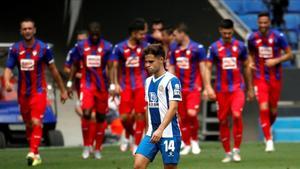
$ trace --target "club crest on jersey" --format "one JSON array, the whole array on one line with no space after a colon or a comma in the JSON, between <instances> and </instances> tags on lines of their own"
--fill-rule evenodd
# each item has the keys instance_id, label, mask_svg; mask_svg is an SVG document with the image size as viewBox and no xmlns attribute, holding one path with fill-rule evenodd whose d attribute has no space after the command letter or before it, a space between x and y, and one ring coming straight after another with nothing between
<instances>
[{"instance_id":1,"label":"club crest on jersey","mask_svg":"<svg viewBox=\"0 0 300 169\"><path fill-rule=\"evenodd\" d=\"M161 84L159 87L159 91L162 92L164 92L164 88Z\"/></svg>"},{"instance_id":2,"label":"club crest on jersey","mask_svg":"<svg viewBox=\"0 0 300 169\"><path fill-rule=\"evenodd\" d=\"M191 53L190 49L189 51L188 49L186 52L186 55L190 55Z\"/></svg>"},{"instance_id":3,"label":"club crest on jersey","mask_svg":"<svg viewBox=\"0 0 300 169\"><path fill-rule=\"evenodd\" d=\"M232 49L235 53L237 50L237 46L233 46Z\"/></svg>"},{"instance_id":4,"label":"club crest on jersey","mask_svg":"<svg viewBox=\"0 0 300 169\"><path fill-rule=\"evenodd\" d=\"M103 49L100 47L96 50L100 53L101 53Z\"/></svg>"},{"instance_id":5,"label":"club crest on jersey","mask_svg":"<svg viewBox=\"0 0 300 169\"><path fill-rule=\"evenodd\" d=\"M20 67L21 71L33 71L34 69L34 60L32 59L21 59L20 62Z\"/></svg>"},{"instance_id":6,"label":"club crest on jersey","mask_svg":"<svg viewBox=\"0 0 300 169\"><path fill-rule=\"evenodd\" d=\"M37 51L35 50L32 52L33 56L36 56L37 55Z\"/></svg>"},{"instance_id":7,"label":"club crest on jersey","mask_svg":"<svg viewBox=\"0 0 300 169\"><path fill-rule=\"evenodd\" d=\"M142 49L141 48L137 48L137 50L136 50L139 55L142 51Z\"/></svg>"},{"instance_id":8,"label":"club crest on jersey","mask_svg":"<svg viewBox=\"0 0 300 169\"><path fill-rule=\"evenodd\" d=\"M270 44L273 44L274 41L273 38L269 38L268 40Z\"/></svg>"}]
</instances>

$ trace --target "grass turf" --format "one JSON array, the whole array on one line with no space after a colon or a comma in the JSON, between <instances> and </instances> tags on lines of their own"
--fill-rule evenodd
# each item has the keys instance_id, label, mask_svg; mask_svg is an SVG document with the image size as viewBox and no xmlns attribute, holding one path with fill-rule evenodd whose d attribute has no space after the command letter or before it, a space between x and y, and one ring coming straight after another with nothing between
<instances>
[{"instance_id":1,"label":"grass turf","mask_svg":"<svg viewBox=\"0 0 300 169\"><path fill-rule=\"evenodd\" d=\"M223 150L218 142L205 142L201 144L202 151L200 155L194 155L182 156L178 168L183 169L300 169L300 143L279 143L275 144L276 148L276 152L272 153L264 153L264 145L261 143L243 143L241 150L242 162L236 163L223 164L220 162L224 155ZM132 168L134 159L130 152L122 153L119 151L119 147L115 146L108 146L110 147L105 147L102 153L103 157L101 160L90 159L86 160L81 159L81 148L41 148L41 155L43 159L43 164L34 168L49 169L90 169L94 168L105 169L128 169ZM19 149L8 149L0 150L0 169L19 169L28 168L25 158L28 149L21 148ZM150 164L148 168L153 169L159 169L163 168L160 154L158 154L153 163Z\"/></svg>"}]
</instances>

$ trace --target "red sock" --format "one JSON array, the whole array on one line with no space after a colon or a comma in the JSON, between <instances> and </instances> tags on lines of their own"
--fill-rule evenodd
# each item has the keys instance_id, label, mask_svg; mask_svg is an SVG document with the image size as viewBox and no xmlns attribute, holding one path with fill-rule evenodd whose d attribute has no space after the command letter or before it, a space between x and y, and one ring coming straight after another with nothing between
<instances>
[{"instance_id":1,"label":"red sock","mask_svg":"<svg viewBox=\"0 0 300 169\"><path fill-rule=\"evenodd\" d=\"M199 123L198 116L194 116L196 117L190 117L190 129L191 139L197 141L198 141L198 135Z\"/></svg>"},{"instance_id":2,"label":"red sock","mask_svg":"<svg viewBox=\"0 0 300 169\"><path fill-rule=\"evenodd\" d=\"M40 144L42 135L42 129L41 125L33 125L32 130L32 132L30 140L30 152L34 152L32 153L37 154L40 152L38 152L38 148Z\"/></svg>"},{"instance_id":3,"label":"red sock","mask_svg":"<svg viewBox=\"0 0 300 169\"><path fill-rule=\"evenodd\" d=\"M228 120L223 120L225 121L220 121L219 127L220 129L220 138L224 149L226 153L229 153L230 151L230 130L228 122Z\"/></svg>"},{"instance_id":4,"label":"red sock","mask_svg":"<svg viewBox=\"0 0 300 169\"><path fill-rule=\"evenodd\" d=\"M145 120L144 120L138 119L140 120L136 120L135 129L134 138L135 136L135 145L139 145L140 142L142 138L145 126Z\"/></svg>"},{"instance_id":5,"label":"red sock","mask_svg":"<svg viewBox=\"0 0 300 169\"><path fill-rule=\"evenodd\" d=\"M83 143L84 146L88 146L88 140L89 130L88 132L89 126L89 121L83 118L81 118L81 127L82 131Z\"/></svg>"},{"instance_id":6,"label":"red sock","mask_svg":"<svg viewBox=\"0 0 300 169\"><path fill-rule=\"evenodd\" d=\"M125 135L128 140L131 134L132 136L134 133L133 131L133 127L134 123L133 118L128 117L125 121L122 121L123 126L125 130Z\"/></svg>"},{"instance_id":7,"label":"red sock","mask_svg":"<svg viewBox=\"0 0 300 169\"><path fill-rule=\"evenodd\" d=\"M95 121L91 121L89 122L88 137L88 144L86 145L91 146L92 146L94 142L96 135L96 123Z\"/></svg>"},{"instance_id":8,"label":"red sock","mask_svg":"<svg viewBox=\"0 0 300 169\"><path fill-rule=\"evenodd\" d=\"M234 144L234 148L235 148L239 149L241 144L243 132L243 125L242 118L240 117L234 117L233 120L233 128Z\"/></svg>"},{"instance_id":9,"label":"red sock","mask_svg":"<svg viewBox=\"0 0 300 169\"><path fill-rule=\"evenodd\" d=\"M277 116L278 113L276 112L270 112L270 125L272 126L276 120Z\"/></svg>"},{"instance_id":10,"label":"red sock","mask_svg":"<svg viewBox=\"0 0 300 169\"><path fill-rule=\"evenodd\" d=\"M191 138L190 129L190 125L189 118L181 118L181 126L180 124L181 129L182 139L185 145L190 145L191 143L190 136Z\"/></svg>"},{"instance_id":11,"label":"red sock","mask_svg":"<svg viewBox=\"0 0 300 169\"><path fill-rule=\"evenodd\" d=\"M260 119L261 127L262 129L266 140L270 140L271 139L270 126L270 118L269 120L270 114L270 112L267 108L267 110L260 110Z\"/></svg>"},{"instance_id":12,"label":"red sock","mask_svg":"<svg viewBox=\"0 0 300 169\"><path fill-rule=\"evenodd\" d=\"M104 139L105 134L106 122L97 122L96 125L96 141L95 150L100 150L101 147Z\"/></svg>"}]
</instances>

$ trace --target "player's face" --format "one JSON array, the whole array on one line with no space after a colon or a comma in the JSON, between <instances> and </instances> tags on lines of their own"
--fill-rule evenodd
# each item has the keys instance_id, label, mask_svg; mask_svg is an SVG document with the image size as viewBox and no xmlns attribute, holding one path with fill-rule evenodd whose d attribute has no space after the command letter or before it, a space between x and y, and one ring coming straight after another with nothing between
<instances>
[{"instance_id":1,"label":"player's face","mask_svg":"<svg viewBox=\"0 0 300 169\"><path fill-rule=\"evenodd\" d=\"M162 65L163 67L163 57L155 57L153 54L149 54L145 56L145 67L150 74L154 74L158 73L161 68Z\"/></svg>"},{"instance_id":2,"label":"player's face","mask_svg":"<svg viewBox=\"0 0 300 169\"><path fill-rule=\"evenodd\" d=\"M23 40L30 41L32 39L33 39L34 36L36 32L36 29L33 22L27 21L29 22L23 22L22 21L20 30L22 37L25 39Z\"/></svg>"},{"instance_id":3,"label":"player's face","mask_svg":"<svg viewBox=\"0 0 300 169\"><path fill-rule=\"evenodd\" d=\"M270 18L266 16L261 16L263 17L259 17L258 20L258 24L259 30L261 33L265 33L269 30L271 23Z\"/></svg>"},{"instance_id":4,"label":"player's face","mask_svg":"<svg viewBox=\"0 0 300 169\"><path fill-rule=\"evenodd\" d=\"M224 42L231 42L232 37L234 32L233 29L229 28L230 29L224 28L220 28L219 31Z\"/></svg>"},{"instance_id":5,"label":"player's face","mask_svg":"<svg viewBox=\"0 0 300 169\"><path fill-rule=\"evenodd\" d=\"M174 39L174 35L173 34L169 35L166 31L163 31L162 34L162 42L166 44L170 44Z\"/></svg>"},{"instance_id":6,"label":"player's face","mask_svg":"<svg viewBox=\"0 0 300 169\"><path fill-rule=\"evenodd\" d=\"M184 39L184 34L185 36L184 32L181 32L177 30L174 30L173 35L174 33L174 38L177 43L182 43Z\"/></svg>"},{"instance_id":7,"label":"player's face","mask_svg":"<svg viewBox=\"0 0 300 169\"><path fill-rule=\"evenodd\" d=\"M155 31L161 32L163 28L163 24L161 23L157 24L153 24L152 27L152 32L157 32Z\"/></svg>"},{"instance_id":8,"label":"player's face","mask_svg":"<svg viewBox=\"0 0 300 169\"><path fill-rule=\"evenodd\" d=\"M141 30L133 32L134 39L139 42L143 41L144 40L145 40L147 30L145 29L146 30Z\"/></svg>"},{"instance_id":9,"label":"player's face","mask_svg":"<svg viewBox=\"0 0 300 169\"><path fill-rule=\"evenodd\" d=\"M88 38L87 35L88 34L82 33L77 35L77 40L79 41L84 40Z\"/></svg>"},{"instance_id":10,"label":"player's face","mask_svg":"<svg viewBox=\"0 0 300 169\"><path fill-rule=\"evenodd\" d=\"M100 35L100 30L93 30L89 32L89 34L91 38L92 43L97 43L99 41L100 37L101 33Z\"/></svg>"}]
</instances>

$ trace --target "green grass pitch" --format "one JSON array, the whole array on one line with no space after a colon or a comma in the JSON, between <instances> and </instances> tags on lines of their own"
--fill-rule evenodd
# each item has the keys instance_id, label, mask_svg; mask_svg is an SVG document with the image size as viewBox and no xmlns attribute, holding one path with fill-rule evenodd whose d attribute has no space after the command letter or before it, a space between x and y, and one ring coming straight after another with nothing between
<instances>
[{"instance_id":1,"label":"green grass pitch","mask_svg":"<svg viewBox=\"0 0 300 169\"><path fill-rule=\"evenodd\" d=\"M194 155L182 156L178 168L183 169L300 169L300 143L279 143L275 144L276 148L276 152L272 153L268 153L264 152L264 145L261 143L244 143L241 148L242 162L236 163L222 164L221 161L224 155L223 150L219 142L205 142L201 144L202 151L200 155ZM33 168L48 169L92 169L96 168L101 169L129 169L133 168L133 163L134 159L130 152L121 153L118 146L109 146L104 148L102 155L104 157L100 160L91 159L85 160L81 159L81 147L73 148L41 148L41 155L43 159L43 164ZM28 169L28 167L25 158L28 149L23 148L19 149L8 149L0 150L0 169ZM153 163L150 164L149 169L159 169L163 168L160 154L158 154Z\"/></svg>"}]
</instances>

